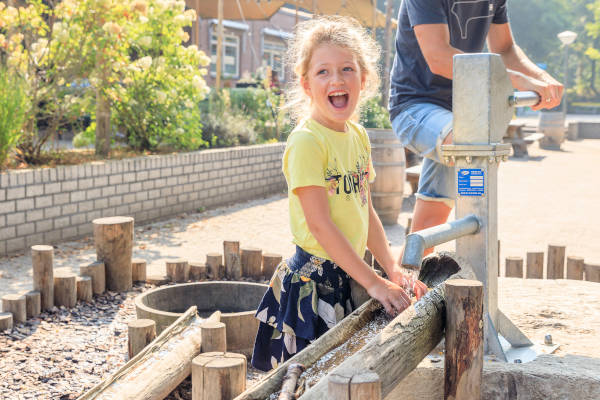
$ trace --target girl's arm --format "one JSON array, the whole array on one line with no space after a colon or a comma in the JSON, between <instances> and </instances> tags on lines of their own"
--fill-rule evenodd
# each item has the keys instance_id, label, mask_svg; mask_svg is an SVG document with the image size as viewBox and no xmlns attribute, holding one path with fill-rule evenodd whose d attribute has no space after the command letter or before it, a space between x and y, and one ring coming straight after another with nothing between
<instances>
[{"instance_id":1,"label":"girl's arm","mask_svg":"<svg viewBox=\"0 0 600 400\"><path fill-rule=\"evenodd\" d=\"M336 264L340 266L356 281L366 289L370 296L376 298L384 307L389 314L394 314L394 310L399 313L410 305L410 299L401 287L377 275L353 249L348 241L334 223L330 217L326 191L325 187L315 186L297 187L295 191L300 201L308 227L315 238Z\"/></svg>"},{"instance_id":2,"label":"girl's arm","mask_svg":"<svg viewBox=\"0 0 600 400\"><path fill-rule=\"evenodd\" d=\"M381 222L377 214L372 205L370 190L369 193L369 230L367 242L367 246L371 251L373 255L385 271L390 280L398 285L407 289L411 288L418 300L428 291L426 285L419 281L414 279L410 276L403 274L400 268L395 262L390 248Z\"/></svg>"}]
</instances>

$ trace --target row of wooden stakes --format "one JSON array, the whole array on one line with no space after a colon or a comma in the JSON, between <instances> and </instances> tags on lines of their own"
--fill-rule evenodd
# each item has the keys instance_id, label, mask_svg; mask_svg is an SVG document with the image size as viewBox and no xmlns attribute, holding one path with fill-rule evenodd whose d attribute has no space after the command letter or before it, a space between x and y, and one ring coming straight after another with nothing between
<instances>
[{"instance_id":1,"label":"row of wooden stakes","mask_svg":"<svg viewBox=\"0 0 600 400\"><path fill-rule=\"evenodd\" d=\"M505 258L505 277L513 277L531 279L559 279L584 280L594 282L600 282L600 265L597 265L585 263L583 257L573 256L566 256L566 265L565 262L566 246L549 244L548 249L546 263L546 270L544 275L544 252L526 252L526 264L521 256L510 256ZM500 267L497 275L500 275Z\"/></svg>"}]
</instances>

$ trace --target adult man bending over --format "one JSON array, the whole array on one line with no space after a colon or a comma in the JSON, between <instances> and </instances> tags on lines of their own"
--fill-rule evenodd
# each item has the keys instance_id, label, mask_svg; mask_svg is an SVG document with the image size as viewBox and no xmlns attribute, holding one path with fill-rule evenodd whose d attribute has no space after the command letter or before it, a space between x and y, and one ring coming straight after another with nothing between
<instances>
[{"instance_id":1,"label":"adult man bending over","mask_svg":"<svg viewBox=\"0 0 600 400\"><path fill-rule=\"evenodd\" d=\"M391 85L389 107L393 130L404 145L412 151L424 157L417 193L411 231L416 231L445 223L454 205L455 191L453 166L443 164L440 145L452 143L452 64L454 54L481 52L486 40L490 52L500 54L505 65L514 88L524 91L536 91L542 99L533 109L554 108L560 103L564 87L547 73L536 66L514 42L507 16L506 0L474 0L468 1L446 0L402 0L399 12L396 42L396 53L391 73ZM426 249L425 254L431 253L432 249Z\"/></svg>"}]
</instances>

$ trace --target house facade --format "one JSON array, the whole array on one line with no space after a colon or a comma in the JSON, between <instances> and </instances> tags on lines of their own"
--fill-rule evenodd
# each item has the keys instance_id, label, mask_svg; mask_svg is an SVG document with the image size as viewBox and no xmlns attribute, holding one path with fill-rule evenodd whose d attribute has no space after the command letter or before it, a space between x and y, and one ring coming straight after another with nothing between
<instances>
[{"instance_id":1,"label":"house facade","mask_svg":"<svg viewBox=\"0 0 600 400\"><path fill-rule=\"evenodd\" d=\"M294 8L283 7L268 20L223 20L223 35L222 79L223 85L233 87L244 76L253 75L261 68L270 67L281 83L287 82L291 77L291 72L284 64L284 58L287 47L287 41L293 36L293 32L296 21L300 22L311 18L312 14L299 11L297 15ZM210 86L214 86L216 74L217 19L199 19L192 29L190 42L211 57L210 73L205 77L207 82Z\"/></svg>"}]
</instances>

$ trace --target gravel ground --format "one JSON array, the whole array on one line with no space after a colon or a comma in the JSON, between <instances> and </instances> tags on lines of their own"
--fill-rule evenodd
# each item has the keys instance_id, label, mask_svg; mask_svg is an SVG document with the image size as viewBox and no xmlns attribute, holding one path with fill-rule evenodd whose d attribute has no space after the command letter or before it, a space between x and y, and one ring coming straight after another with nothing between
<instances>
[{"instance_id":1,"label":"gravel ground","mask_svg":"<svg viewBox=\"0 0 600 400\"><path fill-rule=\"evenodd\" d=\"M530 158L511 158L499 170L499 237L501 241L501 261L507 256L525 256L526 251L545 250L550 243L567 245L567 255L583 256L586 262L600 264L600 247L597 242L600 232L598 161L600 154L600 140L564 142L562 151L551 151L530 147ZM0 398L71 398L99 382L126 361L126 322L134 315L133 298L146 288L139 286L127 293L108 293L95 299L92 304L80 304L72 310L57 309L8 332L0 333ZM165 274L165 260L184 257L190 261L204 261L206 252L222 251L222 240L240 240L242 247L251 246L286 256L294 252L288 225L287 201L283 193L267 198L197 214L181 215L170 220L136 227L134 256L148 261L149 273ZM595 344L600 334L600 284L586 282L501 279L499 285L500 305L507 315L534 340L542 340L545 333L552 333L563 345L560 352L600 357L600 351ZM0 258L0 296L31 289L31 258L29 253ZM80 267L96 259L92 241L89 237L55 246L54 267L78 273ZM393 251L398 254L404 239L404 227L415 202L407 185L404 206L396 225L385 227ZM172 399L185 398L189 395L185 382L171 395ZM249 371L250 384L262 375ZM439 247L450 251L454 244L448 243Z\"/></svg>"}]
</instances>

